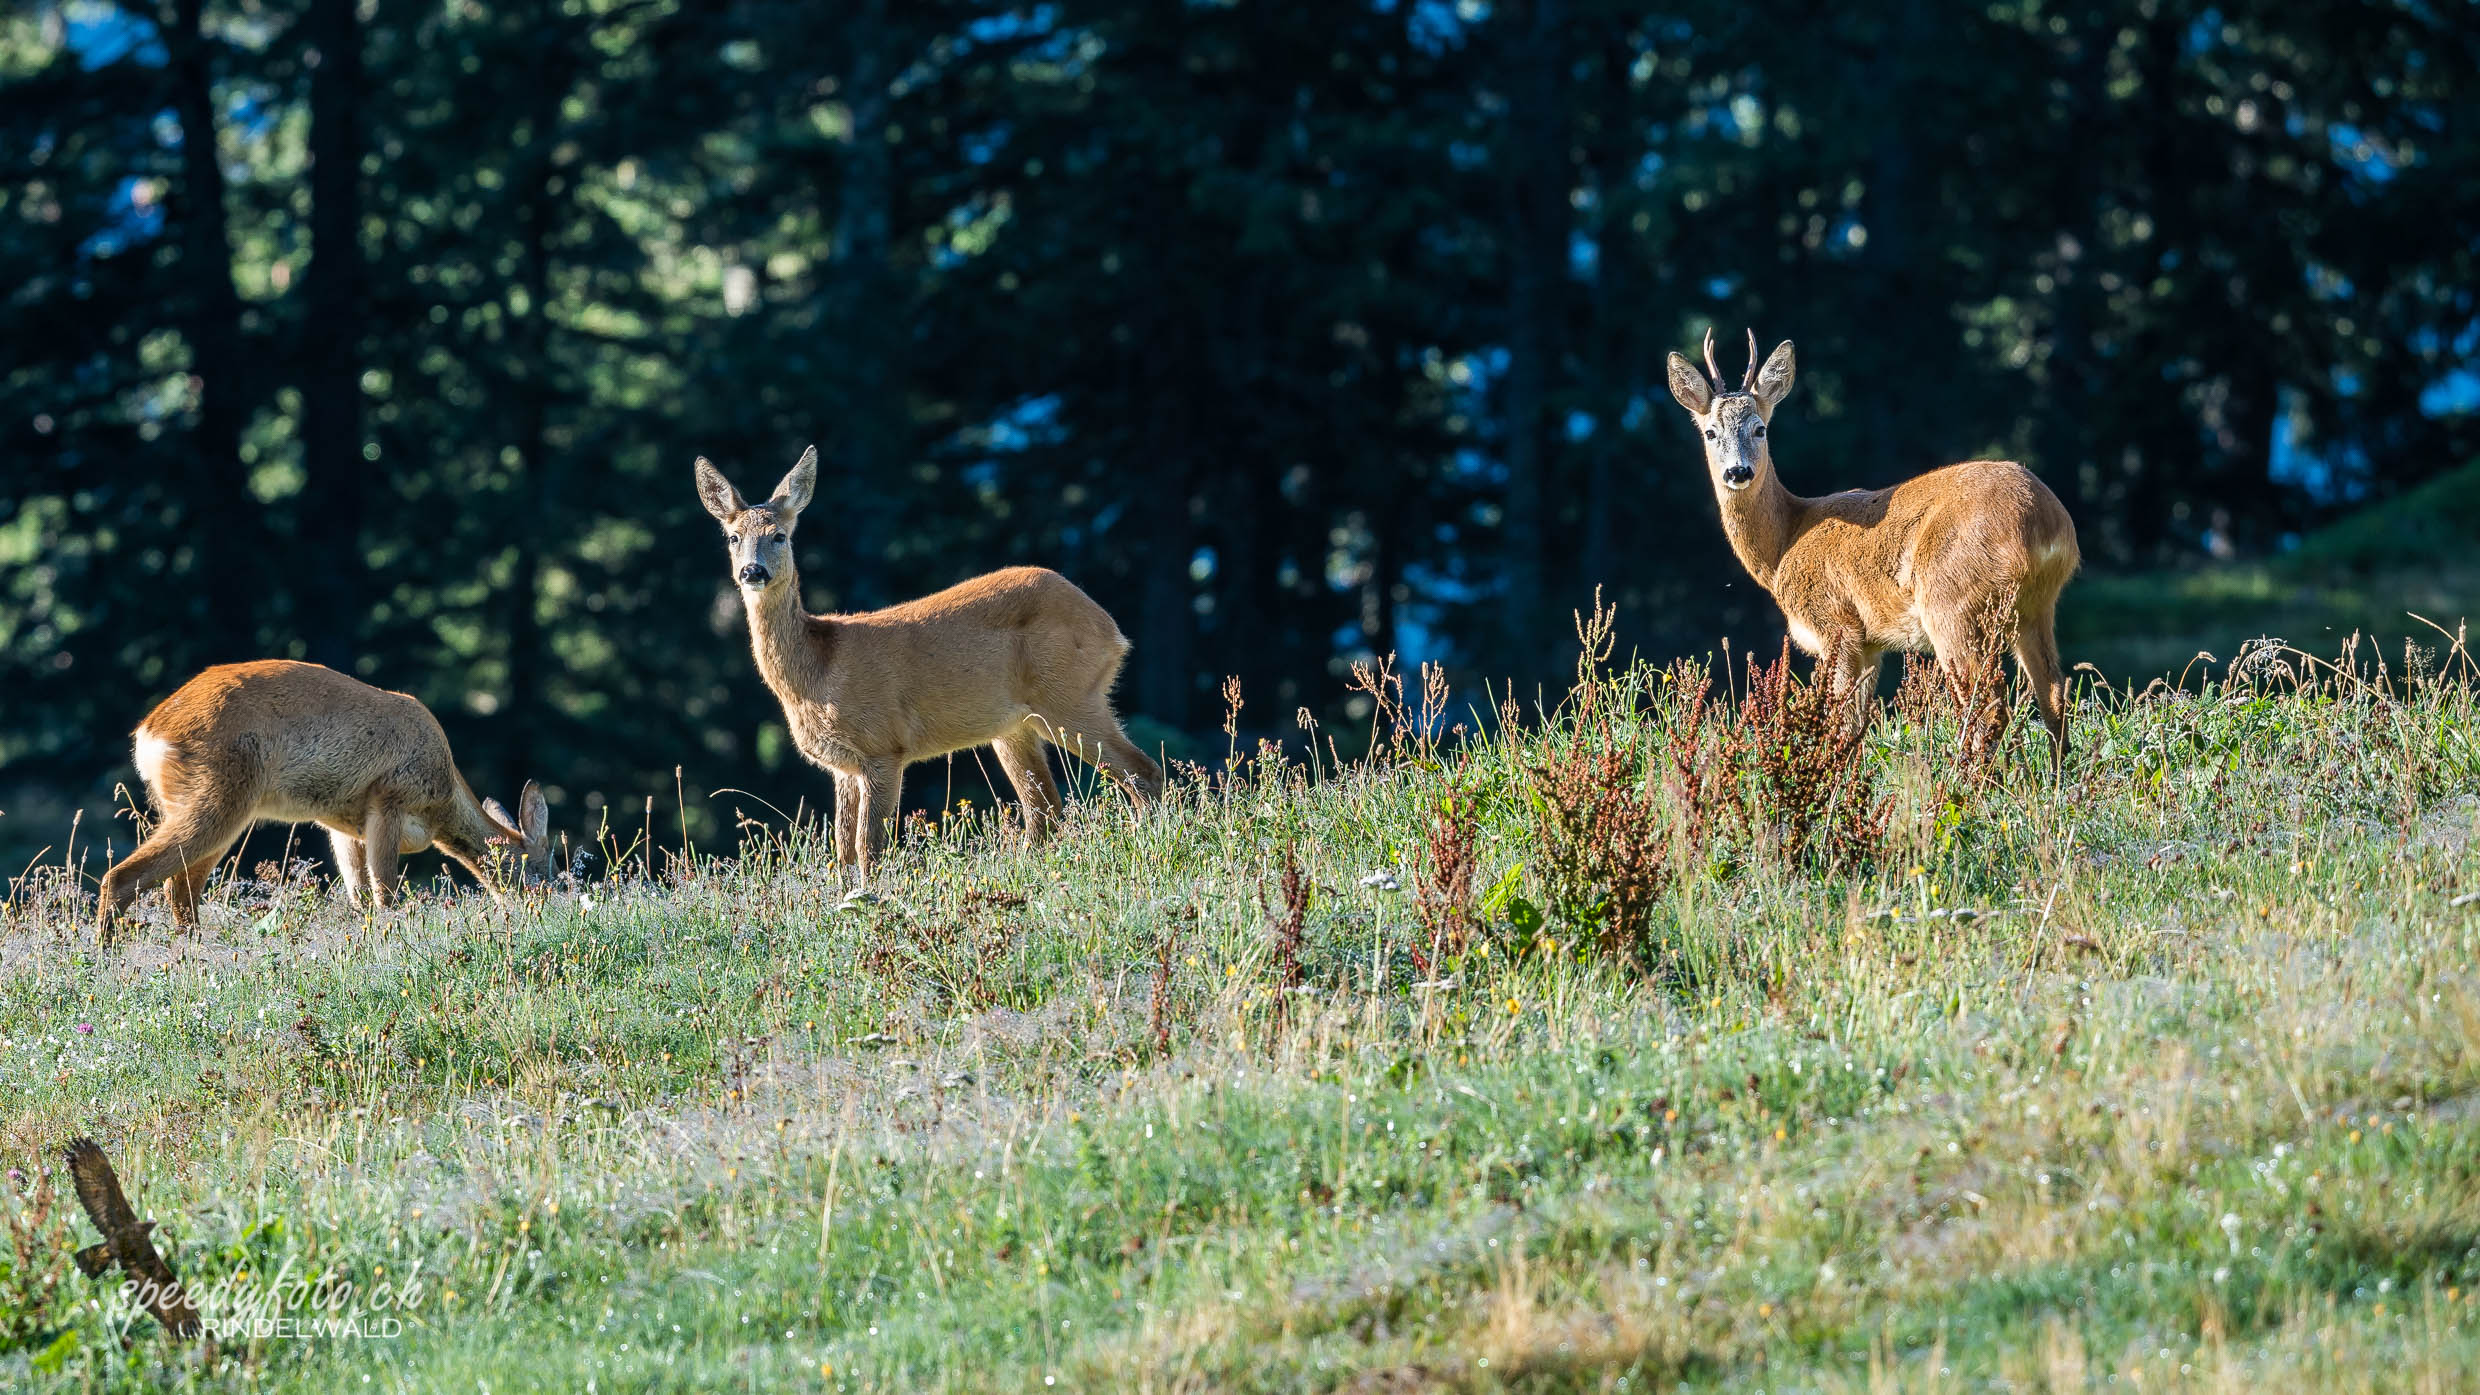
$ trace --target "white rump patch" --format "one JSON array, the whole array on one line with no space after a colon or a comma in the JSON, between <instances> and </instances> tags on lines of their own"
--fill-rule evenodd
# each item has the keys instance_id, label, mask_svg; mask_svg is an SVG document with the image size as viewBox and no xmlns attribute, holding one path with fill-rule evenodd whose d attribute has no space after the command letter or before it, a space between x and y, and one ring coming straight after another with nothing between
<instances>
[{"instance_id":1,"label":"white rump patch","mask_svg":"<svg viewBox=\"0 0 2480 1395\"><path fill-rule=\"evenodd\" d=\"M168 743L158 736L142 728L136 734L133 753L134 762L145 784L151 788L159 788L164 761L168 752Z\"/></svg>"}]
</instances>

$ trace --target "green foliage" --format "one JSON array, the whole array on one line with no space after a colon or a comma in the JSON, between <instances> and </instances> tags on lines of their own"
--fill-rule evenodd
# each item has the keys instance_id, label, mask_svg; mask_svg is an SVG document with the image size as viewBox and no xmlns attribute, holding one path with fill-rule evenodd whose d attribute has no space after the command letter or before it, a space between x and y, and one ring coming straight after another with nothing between
<instances>
[{"instance_id":1,"label":"green foliage","mask_svg":"<svg viewBox=\"0 0 2480 1395\"><path fill-rule=\"evenodd\" d=\"M63 1214L68 1198L52 1186L50 1177L13 1168L4 1194L0 1194L0 1219L7 1223L6 1250L0 1250L0 1364L13 1359L29 1359L35 1371L57 1372L77 1351L81 1333L69 1324L77 1293L70 1285L79 1281L71 1256L88 1241L71 1228L72 1214Z\"/></svg>"}]
</instances>

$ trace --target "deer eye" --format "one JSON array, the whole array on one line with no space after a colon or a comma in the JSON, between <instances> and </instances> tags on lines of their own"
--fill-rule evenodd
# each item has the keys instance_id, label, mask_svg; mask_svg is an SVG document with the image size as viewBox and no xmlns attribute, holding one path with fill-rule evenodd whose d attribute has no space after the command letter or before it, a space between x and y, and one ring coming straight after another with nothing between
<instances>
[{"instance_id":1,"label":"deer eye","mask_svg":"<svg viewBox=\"0 0 2480 1395\"><path fill-rule=\"evenodd\" d=\"M1709 427L1704 434L1707 440L1711 441L1718 439L1717 432Z\"/></svg>"},{"instance_id":2,"label":"deer eye","mask_svg":"<svg viewBox=\"0 0 2480 1395\"><path fill-rule=\"evenodd\" d=\"M1755 438L1761 439L1765 437L1766 431L1764 427L1760 424L1755 430L1753 434Z\"/></svg>"},{"instance_id":3,"label":"deer eye","mask_svg":"<svg viewBox=\"0 0 2480 1395\"><path fill-rule=\"evenodd\" d=\"M728 534L728 541L734 544L738 544L742 540L741 535L737 532L732 532Z\"/></svg>"}]
</instances>

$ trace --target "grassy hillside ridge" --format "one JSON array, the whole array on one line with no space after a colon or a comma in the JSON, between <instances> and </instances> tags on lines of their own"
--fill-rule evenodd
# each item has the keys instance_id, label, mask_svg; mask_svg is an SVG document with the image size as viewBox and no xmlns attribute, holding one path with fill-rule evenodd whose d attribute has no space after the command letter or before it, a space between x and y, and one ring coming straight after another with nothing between
<instances>
[{"instance_id":1,"label":"grassy hillside ridge","mask_svg":"<svg viewBox=\"0 0 2480 1395\"><path fill-rule=\"evenodd\" d=\"M2361 657L2401 666L2405 640L2434 651L2448 643L2414 614L2455 632L2465 620L2480 621L2480 460L2381 504L2362 509L2302 539L2298 548L2267 560L2134 575L2089 572L2072 583L2058 612L2062 649L2070 662L2091 662L2113 682L2142 685L2158 675L2201 677L2189 665L2199 651L2229 659L2240 643L2262 636L2281 637L2323 655L2356 631L2366 637Z\"/></svg>"},{"instance_id":2,"label":"grassy hillside ridge","mask_svg":"<svg viewBox=\"0 0 2480 1395\"><path fill-rule=\"evenodd\" d=\"M2467 560L2480 535L2480 460L2429 481L2387 503L2355 513L2306 538L2290 561L2300 571L2340 568L2367 571L2422 562Z\"/></svg>"},{"instance_id":3,"label":"grassy hillside ridge","mask_svg":"<svg viewBox=\"0 0 2480 1395\"><path fill-rule=\"evenodd\" d=\"M333 1269L369 1283L418 1271L429 1290L396 1338L231 1344L210 1368L142 1328L124 1352L55 1243L84 1226L18 1178L0 1200L29 1244L0 1250L0 1383L15 1388L650 1390L1478 1390L2012 1388L2451 1388L2480 1356L2480 855L2480 757L2469 688L2432 682L2406 697L2284 680L2275 654L2211 693L2086 704L2070 778L2054 785L2022 758L1964 770L1952 718L1915 699L1839 765L1799 764L1800 688L1695 708L1692 675L1623 674L1504 740L1386 742L1372 761L1307 770L1267 750L1188 774L1146 815L1096 794L1061 840L1030 853L974 818L916 830L871 896L842 897L812 830L793 830L735 864L694 857L502 908L466 895L364 916L286 880L218 886L200 938L156 926L98 960L75 892L54 879L19 889L0 928L0 1150L29 1173L75 1132L103 1138L190 1277Z\"/></svg>"}]
</instances>

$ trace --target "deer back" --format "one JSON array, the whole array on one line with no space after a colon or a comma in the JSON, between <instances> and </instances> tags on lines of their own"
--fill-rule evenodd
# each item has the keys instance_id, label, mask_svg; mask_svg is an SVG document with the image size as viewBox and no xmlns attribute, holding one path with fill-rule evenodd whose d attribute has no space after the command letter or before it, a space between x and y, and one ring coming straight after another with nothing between
<instances>
[{"instance_id":1,"label":"deer back","mask_svg":"<svg viewBox=\"0 0 2480 1395\"><path fill-rule=\"evenodd\" d=\"M136 763L159 804L173 808L197 798L246 799L260 818L355 828L375 798L438 826L443 810L472 797L456 772L444 732L426 708L406 694L386 692L321 666L286 660L213 667L194 678L149 714L136 733Z\"/></svg>"},{"instance_id":2,"label":"deer back","mask_svg":"<svg viewBox=\"0 0 2480 1395\"><path fill-rule=\"evenodd\" d=\"M1114 677L1128 646L1110 615L1074 584L1047 569L1020 567L989 573L920 599L873 612L830 617L833 663L820 662L803 696L834 708L837 739L868 753L936 754L982 744L1033 714L1077 712Z\"/></svg>"},{"instance_id":3,"label":"deer back","mask_svg":"<svg viewBox=\"0 0 2480 1395\"><path fill-rule=\"evenodd\" d=\"M2055 591L2078 563L2072 525L2053 493L2024 467L2012 461L1978 460L1943 467L1887 488L1846 492L1796 501L1793 535L1773 576L1773 593L1796 628L1816 630L1857 618L1863 638L1876 643L1915 647L1923 641L1921 615L1930 611L1985 604L2011 605L2019 592ZM1821 636L1794 635L1808 649Z\"/></svg>"}]
</instances>

